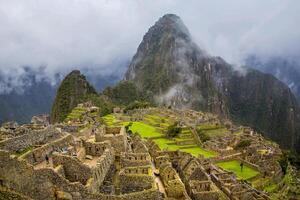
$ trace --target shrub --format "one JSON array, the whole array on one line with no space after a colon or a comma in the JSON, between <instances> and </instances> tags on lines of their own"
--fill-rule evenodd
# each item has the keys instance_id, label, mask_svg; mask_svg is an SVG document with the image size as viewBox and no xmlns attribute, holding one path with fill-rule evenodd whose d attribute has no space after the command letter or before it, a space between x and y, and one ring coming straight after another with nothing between
<instances>
[{"instance_id":1,"label":"shrub","mask_svg":"<svg viewBox=\"0 0 300 200\"><path fill-rule=\"evenodd\" d=\"M129 129L132 125L134 123L131 122L129 123L125 126L126 133L127 132L131 131Z\"/></svg>"},{"instance_id":2,"label":"shrub","mask_svg":"<svg viewBox=\"0 0 300 200\"><path fill-rule=\"evenodd\" d=\"M141 101L135 101L129 104L129 105L125 107L124 111L125 113L129 111L130 110L137 109L146 108L150 106L151 105L147 102Z\"/></svg>"},{"instance_id":3,"label":"shrub","mask_svg":"<svg viewBox=\"0 0 300 200\"><path fill-rule=\"evenodd\" d=\"M197 134L198 134L201 141L204 142L205 142L211 139L209 135L206 134L206 133L199 129L197 129Z\"/></svg>"},{"instance_id":4,"label":"shrub","mask_svg":"<svg viewBox=\"0 0 300 200\"><path fill-rule=\"evenodd\" d=\"M235 147L235 149L240 149L245 148L251 145L251 141L249 140L241 140Z\"/></svg>"},{"instance_id":5,"label":"shrub","mask_svg":"<svg viewBox=\"0 0 300 200\"><path fill-rule=\"evenodd\" d=\"M182 129L179 125L178 122L175 122L175 123L169 126L168 126L166 134L166 137L170 138L174 138L175 137L179 134L181 133Z\"/></svg>"},{"instance_id":6,"label":"shrub","mask_svg":"<svg viewBox=\"0 0 300 200\"><path fill-rule=\"evenodd\" d=\"M283 150L280 159L278 161L281 167L284 174L286 173L287 168L289 164L289 163L294 166L298 168L296 169L300 169L300 157L298 153L297 155L297 152L290 150Z\"/></svg>"}]
</instances>

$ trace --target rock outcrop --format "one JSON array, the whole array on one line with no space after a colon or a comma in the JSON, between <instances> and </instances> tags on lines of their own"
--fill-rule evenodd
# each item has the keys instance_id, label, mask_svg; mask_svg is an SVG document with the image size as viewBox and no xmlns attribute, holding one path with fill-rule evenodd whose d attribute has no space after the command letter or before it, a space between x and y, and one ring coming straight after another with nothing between
<instances>
[{"instance_id":1,"label":"rock outcrop","mask_svg":"<svg viewBox=\"0 0 300 200\"><path fill-rule=\"evenodd\" d=\"M229 64L221 58L211 56L197 46L193 41L189 31L178 16L171 14L167 14L158 20L149 30L145 35L137 51L132 60L124 79L131 81L136 85L139 90L149 95L157 104L170 106L178 108L188 108L216 113L222 116L227 117L251 126L265 133L265 135L278 142L284 148L296 148L300 151L300 121L298 104L294 96L286 85L275 78L271 75L250 69L245 69L241 71L237 71Z\"/></svg>"}]
</instances>

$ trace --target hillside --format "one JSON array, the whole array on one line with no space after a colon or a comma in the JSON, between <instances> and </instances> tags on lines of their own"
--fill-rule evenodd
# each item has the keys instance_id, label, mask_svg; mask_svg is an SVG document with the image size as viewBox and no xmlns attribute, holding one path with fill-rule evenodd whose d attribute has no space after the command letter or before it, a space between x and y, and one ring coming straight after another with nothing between
<instances>
[{"instance_id":1,"label":"hillside","mask_svg":"<svg viewBox=\"0 0 300 200\"><path fill-rule=\"evenodd\" d=\"M96 95L97 93L95 89L89 84L84 75L81 74L79 70L74 70L66 76L59 86L51 111L51 121L52 123L59 122L63 121L71 111L78 104L86 100L85 98L89 95Z\"/></svg>"},{"instance_id":2,"label":"hillside","mask_svg":"<svg viewBox=\"0 0 300 200\"><path fill-rule=\"evenodd\" d=\"M300 121L299 108L296 99L288 87L283 83L271 75L250 69L245 69L241 71L237 71L229 64L221 58L208 55L205 51L199 48L193 41L189 31L178 16L171 14L167 14L159 19L146 33L133 58L124 79L133 82L140 91L149 94L148 97L159 105L171 106L175 108L187 108L205 111L212 112L250 126L259 130L266 136L276 141L284 148L295 148L300 150Z\"/></svg>"},{"instance_id":3,"label":"hillside","mask_svg":"<svg viewBox=\"0 0 300 200\"><path fill-rule=\"evenodd\" d=\"M14 81L20 83L9 91L2 91L8 88L12 87L12 83L8 81L8 77L4 77L6 76L0 72L0 86L1 90L0 97L0 124L7 121L16 121L19 123L26 123L30 122L32 116L47 113L49 113L55 96L56 90L57 85L53 85L46 79L42 78L41 74L34 72L28 68L24 68L25 73L21 76L15 79L18 79L16 80L13 79L9 81Z\"/></svg>"},{"instance_id":4,"label":"hillside","mask_svg":"<svg viewBox=\"0 0 300 200\"><path fill-rule=\"evenodd\" d=\"M241 126L211 113L182 109L175 109L156 107L129 110L125 113L119 109L115 109L113 113L101 117L101 109L90 102L83 102L74 107L62 123L49 124L46 120L36 121L32 123L13 127L8 125L0 127L0 172L3 183L0 188L0 198L6 199L7 197L25 199L76 199L80 200L89 199L142 200L161 200L165 199L184 200L194 200L210 198L223 200L234 199L249 199L258 200L281 199L298 199L300 194L299 187L299 181L296 176L297 168L291 166L279 147L276 143L265 138L258 132L248 127ZM48 184L39 184L44 181Z\"/></svg>"}]
</instances>

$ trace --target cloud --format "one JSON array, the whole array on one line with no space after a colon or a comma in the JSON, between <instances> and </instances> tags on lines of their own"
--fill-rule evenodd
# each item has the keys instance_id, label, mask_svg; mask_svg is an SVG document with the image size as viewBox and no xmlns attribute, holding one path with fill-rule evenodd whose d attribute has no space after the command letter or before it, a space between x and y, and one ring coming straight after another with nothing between
<instances>
[{"instance_id":1,"label":"cloud","mask_svg":"<svg viewBox=\"0 0 300 200\"><path fill-rule=\"evenodd\" d=\"M174 13L180 16L190 31L197 44L211 54L220 56L232 63L239 64L245 55L253 52L268 56L274 54L295 57L299 56L300 28L297 24L300 20L300 14L297 10L300 6L300 2L296 0L268 0L264 1L258 0L248 0L244 1L234 0L221 1L215 0L200 1L196 0L185 1L175 0L127 0L45 0L41 1L35 0L20 1L16 0L0 0L0 71L18 76L22 73L21 66L29 66L36 69L42 66L46 67L45 72L49 77L57 73L65 73L75 68L90 68L101 74L119 73L125 71L123 63L131 59L148 28L155 23L158 18L167 13Z\"/></svg>"}]
</instances>

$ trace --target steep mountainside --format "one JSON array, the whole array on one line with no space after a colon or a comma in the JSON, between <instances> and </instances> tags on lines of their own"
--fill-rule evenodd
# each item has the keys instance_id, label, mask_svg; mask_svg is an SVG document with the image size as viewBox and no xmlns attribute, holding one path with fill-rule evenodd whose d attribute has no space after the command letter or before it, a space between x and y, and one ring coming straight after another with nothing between
<instances>
[{"instance_id":1,"label":"steep mountainside","mask_svg":"<svg viewBox=\"0 0 300 200\"><path fill-rule=\"evenodd\" d=\"M253 70L245 70L241 72L236 71L220 57L212 57L199 48L193 41L189 32L179 17L172 14L168 14L159 19L149 30L144 37L133 59L125 76L125 80L129 80L133 82L139 90L148 94L156 103L164 105L170 105L177 108L189 108L207 111L219 114L233 119L256 128L265 133L265 135L273 139L279 143L285 148L298 148L300 124L299 109L295 98L287 86L272 76Z\"/></svg>"},{"instance_id":2,"label":"steep mountainside","mask_svg":"<svg viewBox=\"0 0 300 200\"><path fill-rule=\"evenodd\" d=\"M287 59L280 57L271 57L266 59L262 59L258 56L252 55L253 56L248 56L245 60L247 65L248 65L256 69L258 69L266 73L270 73L283 82L287 85L288 85L295 95L298 101L299 104L300 100L300 73L299 68L300 70L300 64L294 60Z\"/></svg>"},{"instance_id":3,"label":"steep mountainside","mask_svg":"<svg viewBox=\"0 0 300 200\"><path fill-rule=\"evenodd\" d=\"M57 86L50 84L47 80L39 78L40 74L33 72L29 69L27 69L25 74L19 78L18 82L26 83L18 88L13 88L9 91L3 92L0 95L0 124L6 121L16 121L19 123L27 123L31 121L32 116L45 113L49 113L54 99ZM11 86L11 83L7 82L7 81L3 74L0 74L0 89ZM11 81L16 81L15 79Z\"/></svg>"},{"instance_id":4,"label":"steep mountainside","mask_svg":"<svg viewBox=\"0 0 300 200\"><path fill-rule=\"evenodd\" d=\"M86 100L86 97L90 95L97 94L95 89L89 84L84 75L81 74L79 70L74 70L69 74L67 75L60 85L57 92L54 103L53 104L51 114L51 122L59 122L64 120L69 112L80 103Z\"/></svg>"}]
</instances>

